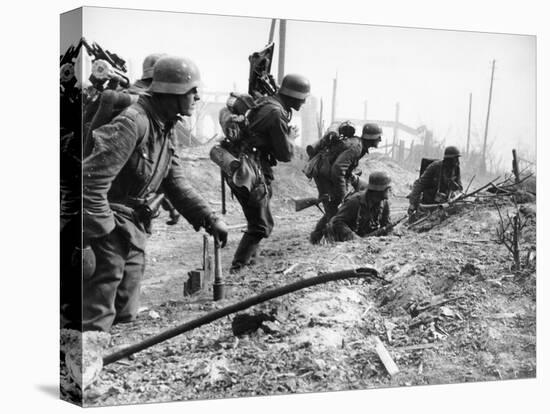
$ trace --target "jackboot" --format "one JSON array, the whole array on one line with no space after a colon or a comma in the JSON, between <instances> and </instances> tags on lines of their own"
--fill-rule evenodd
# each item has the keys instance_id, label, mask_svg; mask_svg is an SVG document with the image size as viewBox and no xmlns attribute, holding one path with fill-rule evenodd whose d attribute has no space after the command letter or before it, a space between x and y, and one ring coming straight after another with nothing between
<instances>
[{"instance_id":1,"label":"jackboot","mask_svg":"<svg viewBox=\"0 0 550 414\"><path fill-rule=\"evenodd\" d=\"M319 244L321 241L323 237L324 233L324 231L329 220L329 218L327 218L327 214L325 214L318 222L315 227L313 231L310 234L309 240L311 244Z\"/></svg>"},{"instance_id":2,"label":"jackboot","mask_svg":"<svg viewBox=\"0 0 550 414\"><path fill-rule=\"evenodd\" d=\"M234 256L230 270L230 273L234 273L251 264L251 259L258 249L261 238L245 233L244 234L238 246Z\"/></svg>"}]
</instances>

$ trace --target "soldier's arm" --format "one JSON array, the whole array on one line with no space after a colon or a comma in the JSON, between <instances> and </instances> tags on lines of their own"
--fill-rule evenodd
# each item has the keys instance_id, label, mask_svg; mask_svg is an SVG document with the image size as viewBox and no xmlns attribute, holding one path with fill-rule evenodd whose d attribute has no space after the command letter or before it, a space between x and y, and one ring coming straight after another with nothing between
<instances>
[{"instance_id":1,"label":"soldier's arm","mask_svg":"<svg viewBox=\"0 0 550 414\"><path fill-rule=\"evenodd\" d=\"M384 227L390 224L390 208L389 203L386 199L384 202L383 200L383 208L380 223L380 227Z\"/></svg>"},{"instance_id":2,"label":"soldier's arm","mask_svg":"<svg viewBox=\"0 0 550 414\"><path fill-rule=\"evenodd\" d=\"M357 217L360 206L359 201L354 198L351 198L342 205L340 207L335 215L331 220L333 230L339 240L344 241L353 239L355 236L355 230Z\"/></svg>"},{"instance_id":3,"label":"soldier's arm","mask_svg":"<svg viewBox=\"0 0 550 414\"><path fill-rule=\"evenodd\" d=\"M181 160L176 156L174 156L167 176L163 182L163 187L167 196L179 213L198 231L201 227L209 229L211 225L216 219L216 215L204 199L191 185L186 178L185 172L181 164Z\"/></svg>"},{"instance_id":4,"label":"soldier's arm","mask_svg":"<svg viewBox=\"0 0 550 414\"><path fill-rule=\"evenodd\" d=\"M273 154L278 161L285 162L291 161L293 154L293 144L289 138L290 129L288 124L278 109L274 109L270 114L268 118L268 125L267 130L270 137Z\"/></svg>"},{"instance_id":5,"label":"soldier's arm","mask_svg":"<svg viewBox=\"0 0 550 414\"><path fill-rule=\"evenodd\" d=\"M88 238L97 238L110 233L115 228L115 220L107 198L112 183L132 154L138 141L138 126L134 120L126 116L119 116L111 123L103 126L95 130L92 135L94 142L92 153L83 161L82 171L83 179L83 226L84 236Z\"/></svg>"},{"instance_id":6,"label":"soldier's arm","mask_svg":"<svg viewBox=\"0 0 550 414\"><path fill-rule=\"evenodd\" d=\"M419 203L421 194L433 181L438 172L438 170L435 163L431 163L426 169L420 178L415 181L413 185L413 188L409 196L409 203L414 206L417 206Z\"/></svg>"},{"instance_id":7,"label":"soldier's arm","mask_svg":"<svg viewBox=\"0 0 550 414\"><path fill-rule=\"evenodd\" d=\"M455 190L459 191L463 191L463 187L461 179L461 176L460 167L457 167L457 171L456 175L455 182L457 188Z\"/></svg>"},{"instance_id":8,"label":"soldier's arm","mask_svg":"<svg viewBox=\"0 0 550 414\"><path fill-rule=\"evenodd\" d=\"M346 193L346 176L351 165L359 159L360 154L354 146L343 151L336 159L331 168L331 175L334 186L334 195L339 202L343 199Z\"/></svg>"}]
</instances>

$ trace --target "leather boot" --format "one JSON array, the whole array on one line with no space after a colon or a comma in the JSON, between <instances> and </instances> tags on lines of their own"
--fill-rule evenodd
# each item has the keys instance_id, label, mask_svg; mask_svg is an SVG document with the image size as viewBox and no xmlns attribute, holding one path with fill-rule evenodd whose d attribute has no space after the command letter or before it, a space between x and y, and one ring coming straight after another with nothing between
<instances>
[{"instance_id":1,"label":"leather boot","mask_svg":"<svg viewBox=\"0 0 550 414\"><path fill-rule=\"evenodd\" d=\"M319 244L321 241L323 237L324 233L324 231L328 222L327 214L325 214L318 222L315 227L315 228L311 233L309 239L310 243L313 244Z\"/></svg>"},{"instance_id":2,"label":"leather boot","mask_svg":"<svg viewBox=\"0 0 550 414\"><path fill-rule=\"evenodd\" d=\"M242 238L238 246L234 256L230 270L230 273L234 273L240 270L245 266L249 265L252 257L257 251L261 238L256 237L249 234L245 233Z\"/></svg>"}]
</instances>

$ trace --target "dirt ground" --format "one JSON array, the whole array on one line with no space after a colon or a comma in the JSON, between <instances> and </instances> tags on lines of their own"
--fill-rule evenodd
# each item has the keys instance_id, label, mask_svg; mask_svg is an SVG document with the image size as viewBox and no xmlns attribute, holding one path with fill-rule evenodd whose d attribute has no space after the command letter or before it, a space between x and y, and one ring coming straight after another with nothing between
<instances>
[{"instance_id":1,"label":"dirt ground","mask_svg":"<svg viewBox=\"0 0 550 414\"><path fill-rule=\"evenodd\" d=\"M142 310L134 323L114 326L108 353L121 346L132 344L156 333L272 288L321 273L370 266L375 267L390 284L356 279L329 283L299 291L248 309L245 313L271 312L277 318L251 334L235 337L231 328L232 315L179 336L103 368L99 380L86 391L85 403L89 406L295 393L525 378L536 377L536 274L534 264L520 272L511 271L511 254L494 240L499 217L494 205L486 201L463 207L429 230L421 233L401 225L389 236L342 243L311 246L307 237L321 215L315 207L296 213L291 198L315 195L315 188L305 180L298 163L277 168L273 208L276 224L272 236L263 242L258 263L236 275L223 274L230 291L226 299L213 303L211 291L188 297L183 297L183 285L189 271L201 267L202 234L194 232L188 223L166 226L167 214L162 211L148 245L146 276L142 286ZM417 174L402 169L379 155L362 164L365 176L377 169L386 169L394 178L393 219L406 213L406 193ZM219 177L201 149L186 155L192 180L211 204L219 211ZM374 339L378 336L399 368L399 373L390 377L375 350ZM227 270L241 235L241 229L234 229L222 254L222 269ZM521 240L524 249L535 248L536 213L532 212ZM227 224L237 225L245 222L237 202L228 198ZM512 211L514 205L503 200L502 211ZM536 204L524 205L536 211Z\"/></svg>"}]
</instances>

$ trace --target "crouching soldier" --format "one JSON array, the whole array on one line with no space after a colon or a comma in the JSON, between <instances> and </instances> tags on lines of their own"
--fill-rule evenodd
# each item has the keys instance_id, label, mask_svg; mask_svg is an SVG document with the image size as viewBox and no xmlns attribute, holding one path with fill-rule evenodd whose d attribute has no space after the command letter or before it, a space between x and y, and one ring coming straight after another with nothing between
<instances>
[{"instance_id":1,"label":"crouching soldier","mask_svg":"<svg viewBox=\"0 0 550 414\"><path fill-rule=\"evenodd\" d=\"M159 59L154 67L152 82L147 94L140 96L138 102L131 105L109 123L93 131L93 150L83 163L83 230L84 244L91 246L96 259L96 270L83 281L83 314L81 324L82 329L108 331L114 323L131 321L135 319L139 305L140 284L144 271L146 234L150 232L151 221L164 193L169 197L178 211L197 230L202 228L219 239L223 248L227 240L227 228L224 222L219 220L200 194L192 188L185 178L187 174L174 151L173 127L179 116L191 116L200 97L197 89L200 82L199 71L193 62L185 58L166 56Z\"/></svg>"},{"instance_id":2,"label":"crouching soldier","mask_svg":"<svg viewBox=\"0 0 550 414\"><path fill-rule=\"evenodd\" d=\"M444 149L444 156L443 160L438 160L431 163L414 183L412 191L408 196L409 200L409 206L408 213L410 217L414 217L420 203L427 204L436 204L445 202L450 200L456 191L462 191L459 156L461 156L457 147L450 146Z\"/></svg>"},{"instance_id":3,"label":"crouching soldier","mask_svg":"<svg viewBox=\"0 0 550 414\"><path fill-rule=\"evenodd\" d=\"M310 243L315 244L319 243L323 236L323 232L330 219L334 216L347 193L351 184L356 190L360 188L360 180L353 174L353 170L357 167L360 159L367 153L369 148L376 148L381 140L382 129L376 124L365 124L360 138L355 136L355 127L350 122L343 122L338 129L338 135L332 144L329 144L322 154L317 171L312 172L319 194L323 201L325 212L310 235Z\"/></svg>"},{"instance_id":4,"label":"crouching soldier","mask_svg":"<svg viewBox=\"0 0 550 414\"><path fill-rule=\"evenodd\" d=\"M372 172L369 177L367 189L354 194L345 201L340 207L335 215L331 218L324 231L325 238L329 241L333 241L338 242L352 240L357 237L364 237L373 232L389 225L390 209L388 200L391 190L391 179L385 172Z\"/></svg>"}]
</instances>

